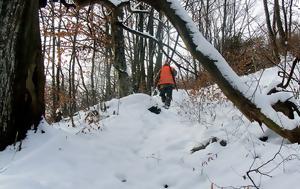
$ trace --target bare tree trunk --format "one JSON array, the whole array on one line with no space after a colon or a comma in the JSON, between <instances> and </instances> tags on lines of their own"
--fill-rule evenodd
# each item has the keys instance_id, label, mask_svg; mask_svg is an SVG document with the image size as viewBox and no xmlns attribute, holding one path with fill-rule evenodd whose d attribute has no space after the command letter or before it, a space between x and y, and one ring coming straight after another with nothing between
<instances>
[{"instance_id":1,"label":"bare tree trunk","mask_svg":"<svg viewBox=\"0 0 300 189\"><path fill-rule=\"evenodd\" d=\"M0 106L0 150L4 150L5 146L23 138L26 136L26 131L33 125L38 126L41 117L44 113L44 77L43 62L41 56L41 44L39 28L38 0L12 0L8 1L0 0L0 97L1 101Z\"/></svg>"},{"instance_id":2,"label":"bare tree trunk","mask_svg":"<svg viewBox=\"0 0 300 189\"><path fill-rule=\"evenodd\" d=\"M206 5L205 21L205 37L210 43L212 39L211 38L211 22L209 18L210 12L210 0L207 0Z\"/></svg>"},{"instance_id":3,"label":"bare tree trunk","mask_svg":"<svg viewBox=\"0 0 300 189\"><path fill-rule=\"evenodd\" d=\"M140 36L136 36L132 35L133 43L133 59L131 67L132 76L133 92L137 93L138 92L140 83L139 82L139 72L140 68L139 59L139 42L141 37ZM136 15L136 19L139 19L138 15L137 17ZM138 24L136 27L136 31L138 28Z\"/></svg>"},{"instance_id":4,"label":"bare tree trunk","mask_svg":"<svg viewBox=\"0 0 300 189\"><path fill-rule=\"evenodd\" d=\"M86 103L81 104L85 107L83 108L87 108L88 109L91 104L89 98L90 94L89 96L89 91L86 85L84 80L83 69L80 63L80 60L79 60L78 56L76 56L76 60L79 67L79 71L82 83L83 88L85 91L86 99Z\"/></svg>"},{"instance_id":5,"label":"bare tree trunk","mask_svg":"<svg viewBox=\"0 0 300 189\"><path fill-rule=\"evenodd\" d=\"M91 82L91 103L87 105L89 106L94 105L97 103L96 97L95 80L94 78L95 74L95 66L96 50L96 39L93 39L92 59L91 62L92 63L91 68L90 78Z\"/></svg>"},{"instance_id":6,"label":"bare tree trunk","mask_svg":"<svg viewBox=\"0 0 300 189\"><path fill-rule=\"evenodd\" d=\"M159 16L159 21L156 33L156 38L158 39L159 43L158 45L161 47L162 46L163 34L163 25L162 21L163 15L160 11ZM156 75L159 71L162 65L162 58L163 54L161 48L158 48L158 54L157 56L155 65L154 70L154 75Z\"/></svg>"},{"instance_id":7,"label":"bare tree trunk","mask_svg":"<svg viewBox=\"0 0 300 189\"><path fill-rule=\"evenodd\" d=\"M280 9L279 2L278 0L274 0L274 6L275 18L279 34L281 43L281 47L285 48L285 42L287 41L285 31L284 31L282 22L280 14Z\"/></svg>"},{"instance_id":8,"label":"bare tree trunk","mask_svg":"<svg viewBox=\"0 0 300 189\"><path fill-rule=\"evenodd\" d=\"M227 0L224 0L223 9L223 18L221 32L222 34L221 39L220 52L223 53L225 44L225 40L226 36L224 35L226 35L225 31L227 26L226 21L227 23Z\"/></svg>"},{"instance_id":9,"label":"bare tree trunk","mask_svg":"<svg viewBox=\"0 0 300 189\"><path fill-rule=\"evenodd\" d=\"M112 65L110 60L111 60L112 55L111 48L109 47L105 47L105 74L106 72L105 81L105 100L109 100L112 98L113 92L112 94L111 79L111 69ZM108 35L109 32L109 25L107 20L105 23L105 30Z\"/></svg>"},{"instance_id":10,"label":"bare tree trunk","mask_svg":"<svg viewBox=\"0 0 300 189\"><path fill-rule=\"evenodd\" d=\"M93 39L92 59L91 72L90 76L91 84L91 104L88 105L95 105L97 103L96 96L95 81L94 76L95 78L95 67L96 49L96 45L97 43L93 24L90 25L92 26L90 26ZM92 4L90 7L90 11L92 14L91 19L90 17L91 23L93 23L93 18L94 18L93 14L94 10L94 6Z\"/></svg>"},{"instance_id":11,"label":"bare tree trunk","mask_svg":"<svg viewBox=\"0 0 300 189\"><path fill-rule=\"evenodd\" d=\"M75 127L74 121L73 118L73 114L75 113L76 109L76 95L75 76L75 69L77 52L76 51L76 44L78 32L79 24L79 10L76 10L76 21L75 32L72 43L72 53L70 62L69 67L69 101L70 99L69 106L69 111L68 113L71 119L72 126Z\"/></svg>"},{"instance_id":12,"label":"bare tree trunk","mask_svg":"<svg viewBox=\"0 0 300 189\"><path fill-rule=\"evenodd\" d=\"M295 1L291 0L289 8L289 18L288 33L288 38L290 38L292 34L292 23L293 11L293 7L292 9L293 3Z\"/></svg>"},{"instance_id":13,"label":"bare tree trunk","mask_svg":"<svg viewBox=\"0 0 300 189\"><path fill-rule=\"evenodd\" d=\"M154 63L155 47L155 42L151 39L149 39L149 50L148 48L149 54L149 64L147 70L147 93L150 94L151 94L151 87L152 87L154 83L153 79L154 79L153 67ZM154 18L153 20L154 14L154 9L152 8L150 12L148 24L148 31L151 36L153 36L154 32Z\"/></svg>"},{"instance_id":14,"label":"bare tree trunk","mask_svg":"<svg viewBox=\"0 0 300 189\"><path fill-rule=\"evenodd\" d=\"M55 120L56 115L57 103L58 105L57 98L56 83L56 79L55 75L56 75L55 69L56 67L55 63L56 59L56 40L55 21L55 17L56 19L55 11L55 7L54 2L51 2L51 13L52 11L51 20L52 18L51 27L52 41L52 45L51 66L52 73L51 74L52 81L51 86L51 95L52 103L51 112L51 116L52 120Z\"/></svg>"},{"instance_id":15,"label":"bare tree trunk","mask_svg":"<svg viewBox=\"0 0 300 189\"><path fill-rule=\"evenodd\" d=\"M60 100L61 90L61 81L60 83L61 77L59 77L63 74L61 74L62 70L62 56L61 41L61 37L59 34L57 37L57 59L56 76L56 94L55 92L56 98L57 108L61 108L59 107L61 104ZM62 17L62 6L60 3L59 16L58 29L58 33L62 32L61 31Z\"/></svg>"},{"instance_id":16,"label":"bare tree trunk","mask_svg":"<svg viewBox=\"0 0 300 189\"><path fill-rule=\"evenodd\" d=\"M145 92L146 83L145 76L146 76L145 71L145 43L146 43L144 38L140 36L133 36L134 42L133 50L134 54L133 60L131 68L132 68L132 72L133 90L135 92ZM136 30L140 32L144 32L144 13L140 13L136 16L137 22ZM143 10L143 6L141 4L138 9Z\"/></svg>"},{"instance_id":17,"label":"bare tree trunk","mask_svg":"<svg viewBox=\"0 0 300 189\"><path fill-rule=\"evenodd\" d=\"M132 88L129 76L127 72L127 68L125 56L125 52L124 47L125 47L123 30L118 24L119 21L118 18L123 18L123 13L121 9L114 9L112 13L112 31L113 42L114 62L114 66L118 73L119 97L123 97L128 95L132 92Z\"/></svg>"},{"instance_id":18,"label":"bare tree trunk","mask_svg":"<svg viewBox=\"0 0 300 189\"><path fill-rule=\"evenodd\" d=\"M139 63L139 69L140 67L139 74L139 92L145 92L146 87L146 83L145 76L146 78L145 69L145 49L146 43L144 38L140 36L139 41L138 47L139 51L139 57L138 55ZM142 13L140 13L139 16L138 31L142 32L145 30L143 29L144 23L144 14ZM140 10L143 10L143 6L141 4L140 6Z\"/></svg>"},{"instance_id":19,"label":"bare tree trunk","mask_svg":"<svg viewBox=\"0 0 300 189\"><path fill-rule=\"evenodd\" d=\"M288 9L285 5L285 1L283 0L282 0L282 9L284 21L284 28L286 36L286 38L287 40L289 36L288 33L288 18L287 13L288 15Z\"/></svg>"},{"instance_id":20,"label":"bare tree trunk","mask_svg":"<svg viewBox=\"0 0 300 189\"><path fill-rule=\"evenodd\" d=\"M268 31L269 39L272 45L275 58L278 63L280 61L279 56L278 48L276 42L276 37L271 25L270 15L268 7L268 3L267 0L263 0L264 5L264 9L266 18L266 23Z\"/></svg>"}]
</instances>

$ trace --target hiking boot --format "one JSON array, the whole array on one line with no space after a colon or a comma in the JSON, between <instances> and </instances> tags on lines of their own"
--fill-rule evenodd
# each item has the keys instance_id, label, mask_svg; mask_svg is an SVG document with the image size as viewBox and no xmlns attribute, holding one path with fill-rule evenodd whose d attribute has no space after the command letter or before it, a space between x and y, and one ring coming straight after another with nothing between
<instances>
[{"instance_id":1,"label":"hiking boot","mask_svg":"<svg viewBox=\"0 0 300 189\"><path fill-rule=\"evenodd\" d=\"M166 97L161 97L162 102L165 103L166 101Z\"/></svg>"},{"instance_id":2,"label":"hiking boot","mask_svg":"<svg viewBox=\"0 0 300 189\"><path fill-rule=\"evenodd\" d=\"M162 106L166 109L169 109L169 106L168 105L164 105Z\"/></svg>"}]
</instances>

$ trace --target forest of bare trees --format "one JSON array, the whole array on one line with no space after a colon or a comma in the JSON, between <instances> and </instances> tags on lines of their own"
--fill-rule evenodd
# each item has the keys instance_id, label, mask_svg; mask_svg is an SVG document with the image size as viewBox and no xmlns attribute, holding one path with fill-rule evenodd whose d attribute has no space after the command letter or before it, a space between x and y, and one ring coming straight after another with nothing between
<instances>
[{"instance_id":1,"label":"forest of bare trees","mask_svg":"<svg viewBox=\"0 0 300 189\"><path fill-rule=\"evenodd\" d=\"M57 112L62 112L64 117L72 117L74 113L110 99L123 97L133 93L145 93L150 94L154 86L154 78L166 58L171 59L179 72L178 83L180 88L191 89L196 89L207 85L216 82L227 96L238 107L246 100L230 91L230 86L218 76L218 70L205 63L212 61L204 55L193 50L189 37L185 32L182 21L174 15L166 1L153 1L149 0L124 2L116 6L108 0L95 0L91 1L77 0L73 2L61 3L50 1L38 10L38 2L33 0L29 3L15 0L16 4L20 4L20 9L24 8L24 14L29 11L24 4L37 4L34 10L39 16L39 23L41 34L41 45L39 53L35 58L42 57L43 61L36 68L39 72L30 70L34 60L26 58L29 62L24 64L28 73L25 77L29 77L31 72L41 75L44 65L45 83L45 118L51 122L58 121ZM189 14L199 30L203 35L222 55L237 74L242 75L251 73L263 68L277 65L281 59L289 56L300 57L300 44L299 0L276 0L259 2L255 0L181 0L181 5ZM1 103L1 111L0 126L2 130L0 137L6 135L6 128L15 123L4 124L9 120L16 119L14 114L10 114L8 109L14 103L18 103L13 99L3 98L9 94L3 90L10 86L15 86L18 80L11 83L1 84L1 99L6 99L11 101ZM36 100L31 88L27 83L23 83L23 97L29 92L32 99L29 103L40 102L36 106L40 109L36 115L40 116L43 109L43 95L40 91L40 86L36 87L40 100ZM264 116L257 115L258 111L249 102L249 110L241 110L248 118L271 125L270 121L264 122ZM0 76L7 78L8 69L3 62L12 62L4 57L5 53L1 48ZM1 35L12 39L20 34L17 30L13 37L4 34L5 28L16 22L10 20L11 24L1 23ZM18 129L11 132L9 144L16 139ZM2 6L0 14L6 11L11 7L7 6ZM34 81L35 85L43 85L43 79ZM13 17L24 22L25 16ZM6 14L1 18L1 22L7 21ZM278 131L281 136L289 138L287 135ZM0 5L4 5L5 1L0 1ZM26 39L34 40L25 36L21 36ZM10 72L17 74L17 69ZM36 105L29 105L33 110ZM7 81L2 78L0 82ZM30 127L32 120L26 128ZM19 57L14 57L18 62ZM1 43L6 39L0 39ZM35 122L40 118L34 118ZM30 76L35 78L39 76Z\"/></svg>"},{"instance_id":2,"label":"forest of bare trees","mask_svg":"<svg viewBox=\"0 0 300 189\"><path fill-rule=\"evenodd\" d=\"M148 5L136 2L131 8L127 7L116 12L125 21L121 23L113 20L113 12L106 6L95 4L79 9L67 8L61 4L52 2L40 10L40 14L45 62L48 80L47 89L48 113L53 120L58 107L64 110L65 115L72 114L80 109L88 107L100 101L107 100L114 97L121 97L133 92L144 92L149 94L153 85L153 79L163 61L167 57L171 58L180 71L181 87L198 87L211 82L200 63L191 56L183 45L181 39L172 25L162 13L158 12ZM284 55L288 52L296 53L292 49L298 38L299 25L296 19L298 15L295 11L295 1L280 1L279 15L275 12L278 4L264 1L266 18L259 18L256 14L258 1L252 0L228 0L224 1L212 0L202 1L188 0L181 2L207 40L215 46L239 75L246 74L278 63L280 55ZM113 54L113 46L122 46L118 51L118 56L115 61ZM128 89L117 88L122 86L122 77ZM115 30L118 43L113 43L113 37ZM130 80L124 71L128 69L131 73ZM194 82L184 82L191 78ZM281 41L288 41L287 45Z\"/></svg>"}]
</instances>

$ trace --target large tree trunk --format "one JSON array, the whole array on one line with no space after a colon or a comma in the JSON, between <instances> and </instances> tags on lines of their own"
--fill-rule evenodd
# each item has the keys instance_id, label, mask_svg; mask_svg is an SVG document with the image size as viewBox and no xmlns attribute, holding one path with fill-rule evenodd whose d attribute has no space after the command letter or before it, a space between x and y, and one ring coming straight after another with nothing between
<instances>
[{"instance_id":1,"label":"large tree trunk","mask_svg":"<svg viewBox=\"0 0 300 189\"><path fill-rule=\"evenodd\" d=\"M37 126L44 112L44 77L43 62L41 56L41 45L39 27L38 7L40 3L36 0L8 0L10 1L0 0L0 97L1 101L0 106L0 150L4 149L6 145L14 143L15 141L26 137L26 132L32 125Z\"/></svg>"}]
</instances>

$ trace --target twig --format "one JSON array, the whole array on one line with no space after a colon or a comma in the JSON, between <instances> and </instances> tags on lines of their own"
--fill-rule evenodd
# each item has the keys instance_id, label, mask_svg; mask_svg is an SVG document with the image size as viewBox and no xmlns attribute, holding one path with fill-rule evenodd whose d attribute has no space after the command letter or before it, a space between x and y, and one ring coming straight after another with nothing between
<instances>
[{"instance_id":1,"label":"twig","mask_svg":"<svg viewBox=\"0 0 300 189\"><path fill-rule=\"evenodd\" d=\"M251 168L254 164L256 157L250 167L250 170L249 170L246 172L247 176L250 180L254 186L255 188L259 189L259 185L258 187L255 182L250 175L250 173L255 172L260 174L264 176L273 177L269 175L267 175L271 172L265 173L264 173L259 170L271 162L274 161L275 158L279 155L280 155L281 150L283 146L284 138L282 141L279 149L272 158L258 167L254 169L252 169ZM276 168L278 167L277 165ZM272 171L274 170L273 168Z\"/></svg>"}]
</instances>

